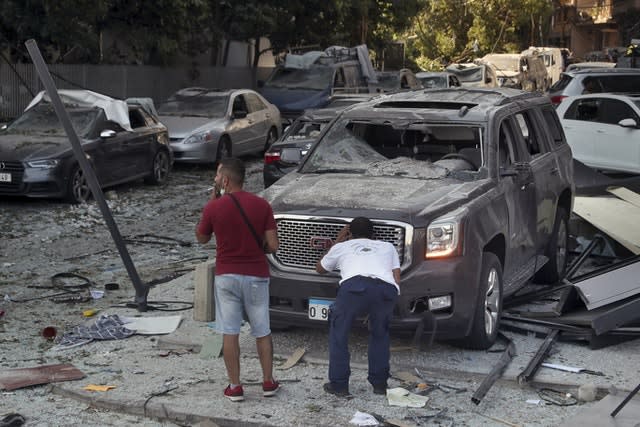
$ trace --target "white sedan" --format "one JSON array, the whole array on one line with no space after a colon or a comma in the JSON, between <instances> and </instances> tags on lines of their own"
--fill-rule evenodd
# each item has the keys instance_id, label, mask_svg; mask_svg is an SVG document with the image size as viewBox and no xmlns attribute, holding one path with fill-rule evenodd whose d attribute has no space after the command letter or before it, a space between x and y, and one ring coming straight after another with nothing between
<instances>
[{"instance_id":1,"label":"white sedan","mask_svg":"<svg viewBox=\"0 0 640 427\"><path fill-rule=\"evenodd\" d=\"M640 174L640 97L604 93L567 97L557 108L557 112L560 119L568 142L571 147L574 158L597 170Z\"/></svg>"}]
</instances>

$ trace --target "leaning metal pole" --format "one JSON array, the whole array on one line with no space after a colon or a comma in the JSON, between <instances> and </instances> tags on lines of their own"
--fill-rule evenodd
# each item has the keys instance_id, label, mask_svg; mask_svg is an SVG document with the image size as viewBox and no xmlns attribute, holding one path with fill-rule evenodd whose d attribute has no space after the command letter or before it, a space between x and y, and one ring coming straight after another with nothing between
<instances>
[{"instance_id":1,"label":"leaning metal pole","mask_svg":"<svg viewBox=\"0 0 640 427\"><path fill-rule=\"evenodd\" d=\"M91 190L94 198L97 202L130 278L136 291L135 301L138 311L147 311L147 296L150 288L141 282L140 278L128 252L124 241L117 227L93 169L83 150L79 139L73 127L68 114L57 91L56 87L35 40L30 39L25 44L39 76L50 98L57 116L63 126L72 146L75 157L79 164Z\"/></svg>"}]
</instances>

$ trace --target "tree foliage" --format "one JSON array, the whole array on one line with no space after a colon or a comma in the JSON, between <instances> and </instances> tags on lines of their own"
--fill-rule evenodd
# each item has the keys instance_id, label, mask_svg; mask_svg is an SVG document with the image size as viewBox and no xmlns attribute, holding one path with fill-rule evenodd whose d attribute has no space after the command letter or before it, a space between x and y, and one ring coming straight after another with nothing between
<instances>
[{"instance_id":1,"label":"tree foliage","mask_svg":"<svg viewBox=\"0 0 640 427\"><path fill-rule=\"evenodd\" d=\"M305 46L320 49L332 45L352 46L365 43L375 52L381 53L393 43L404 43L406 53L422 67L432 68L444 62L467 59L485 53L517 50L537 41L549 21L550 7L549 0L288 0L154 0L3 0L0 4L0 51L15 61L30 61L23 43L30 38L36 39L48 62L75 61L95 63L138 63L163 65L216 48L223 37L249 41L264 35L270 39L276 50L286 50Z\"/></svg>"}]
</instances>

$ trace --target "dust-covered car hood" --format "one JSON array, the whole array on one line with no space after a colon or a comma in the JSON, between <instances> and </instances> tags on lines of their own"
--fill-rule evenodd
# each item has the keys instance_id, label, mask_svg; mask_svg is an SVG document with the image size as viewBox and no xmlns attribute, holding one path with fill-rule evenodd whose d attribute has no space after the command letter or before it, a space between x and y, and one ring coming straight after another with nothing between
<instances>
[{"instance_id":1,"label":"dust-covered car hood","mask_svg":"<svg viewBox=\"0 0 640 427\"><path fill-rule=\"evenodd\" d=\"M169 135L171 139L183 139L193 134L211 130L216 130L223 131L226 123L228 119L222 118L215 118L191 116L160 115L159 119L168 129Z\"/></svg>"},{"instance_id":2,"label":"dust-covered car hood","mask_svg":"<svg viewBox=\"0 0 640 427\"><path fill-rule=\"evenodd\" d=\"M12 161L27 161L37 159L59 158L66 152L71 152L71 146L66 136L57 136L38 134L23 135L21 134L6 134L0 133L0 157L5 160Z\"/></svg>"},{"instance_id":3,"label":"dust-covered car hood","mask_svg":"<svg viewBox=\"0 0 640 427\"><path fill-rule=\"evenodd\" d=\"M475 191L480 189L487 180L480 180L465 182L452 178L444 177L432 179L417 179L401 177L357 175L340 173L330 174L302 174L293 171L261 193L271 204L275 214L304 210L308 214L322 211L333 210L338 215L340 210L383 210L387 212L395 211L404 216L422 215L445 208L449 209L468 200Z\"/></svg>"}]
</instances>

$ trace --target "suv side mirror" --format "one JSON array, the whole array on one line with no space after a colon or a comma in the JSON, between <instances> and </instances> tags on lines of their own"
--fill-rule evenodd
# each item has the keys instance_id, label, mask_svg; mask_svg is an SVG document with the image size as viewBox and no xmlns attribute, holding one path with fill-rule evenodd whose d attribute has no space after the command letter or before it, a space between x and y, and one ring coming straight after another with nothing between
<instances>
[{"instance_id":1,"label":"suv side mirror","mask_svg":"<svg viewBox=\"0 0 640 427\"><path fill-rule=\"evenodd\" d=\"M532 177L532 169L530 163L526 162L518 162L506 168L502 167L500 169L500 176L503 177L514 176L519 178L518 181L526 181L530 177Z\"/></svg>"},{"instance_id":2,"label":"suv side mirror","mask_svg":"<svg viewBox=\"0 0 640 427\"><path fill-rule=\"evenodd\" d=\"M618 123L619 126L626 128L638 128L638 125L635 120L631 118L627 118L627 119L620 120Z\"/></svg>"}]
</instances>

